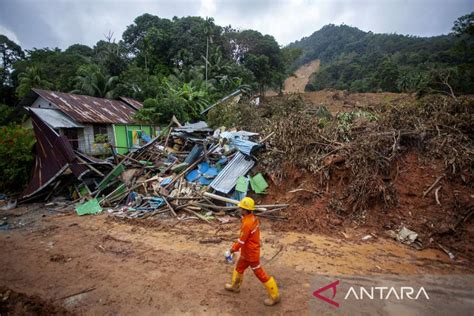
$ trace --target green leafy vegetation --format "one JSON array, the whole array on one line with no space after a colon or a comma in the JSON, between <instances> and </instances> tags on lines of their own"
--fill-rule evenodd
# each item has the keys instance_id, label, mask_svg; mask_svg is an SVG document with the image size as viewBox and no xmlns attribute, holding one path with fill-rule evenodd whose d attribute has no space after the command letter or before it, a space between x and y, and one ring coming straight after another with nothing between
<instances>
[{"instance_id":1,"label":"green leafy vegetation","mask_svg":"<svg viewBox=\"0 0 474 316\"><path fill-rule=\"evenodd\" d=\"M268 89L281 90L285 79L299 66L317 58L321 60L321 70L310 79L307 89L312 90L331 88L361 92L380 91L457 94L474 93L474 58L473 13L461 17L454 22L452 34L426 38L393 34L376 34L345 25L340 26L328 25L308 37L282 48L273 37L254 30L237 31L230 26L221 27L212 18L186 17L168 19L149 14L138 16L117 41L111 32L92 47L76 43L64 50L57 48L36 48L26 51L5 36L0 34L0 55L1 59L0 78L0 103L13 106L33 87L109 98L130 97L146 102L146 106L136 115L139 119L159 124L166 123L174 115L181 121L201 119L199 114L202 109L237 89L247 92L264 94Z\"/></svg>"},{"instance_id":2,"label":"green leafy vegetation","mask_svg":"<svg viewBox=\"0 0 474 316\"><path fill-rule=\"evenodd\" d=\"M0 37L0 52L3 56L1 76L0 102L12 106L32 88L41 88L108 98L129 97L148 102L137 118L155 123L164 123L173 115L184 121L198 119L200 111L213 102L238 89L263 93L269 88L280 88L287 74L288 66L298 55L298 49L281 49L274 37L251 30L237 31L230 26L222 27L215 24L213 18L187 17L168 19L149 14L143 14L135 19L125 30L120 40L116 41L113 33L107 34L105 40L98 41L94 47L78 44L72 45L65 50L45 48L23 51L20 46L4 36Z\"/></svg>"},{"instance_id":3,"label":"green leafy vegetation","mask_svg":"<svg viewBox=\"0 0 474 316\"><path fill-rule=\"evenodd\" d=\"M35 142L34 134L32 129L27 129L17 125L11 125L0 128L0 192L13 192L16 190L20 189L25 185L29 178L34 157L32 149Z\"/></svg>"}]
</instances>

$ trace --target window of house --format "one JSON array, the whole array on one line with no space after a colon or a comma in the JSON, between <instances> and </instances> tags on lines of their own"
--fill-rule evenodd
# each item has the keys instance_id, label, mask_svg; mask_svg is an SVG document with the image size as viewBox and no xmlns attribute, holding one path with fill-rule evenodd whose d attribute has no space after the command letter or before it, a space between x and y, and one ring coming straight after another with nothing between
<instances>
[{"instance_id":1,"label":"window of house","mask_svg":"<svg viewBox=\"0 0 474 316\"><path fill-rule=\"evenodd\" d=\"M94 132L94 142L97 143L107 143L108 141L107 125L95 125L93 126Z\"/></svg>"}]
</instances>

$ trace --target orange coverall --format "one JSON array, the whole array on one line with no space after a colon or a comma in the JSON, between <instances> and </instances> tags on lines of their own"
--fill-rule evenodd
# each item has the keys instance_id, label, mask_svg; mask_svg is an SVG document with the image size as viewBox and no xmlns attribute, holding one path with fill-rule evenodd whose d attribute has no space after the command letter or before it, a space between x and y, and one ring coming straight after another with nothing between
<instances>
[{"instance_id":1,"label":"orange coverall","mask_svg":"<svg viewBox=\"0 0 474 316\"><path fill-rule=\"evenodd\" d=\"M232 247L232 252L242 251L236 266L236 271L242 275L248 266L250 266L256 276L261 282L265 283L271 278L260 265L260 233L259 226L260 224L258 219L254 214L250 213L242 217L242 224L239 237Z\"/></svg>"}]
</instances>

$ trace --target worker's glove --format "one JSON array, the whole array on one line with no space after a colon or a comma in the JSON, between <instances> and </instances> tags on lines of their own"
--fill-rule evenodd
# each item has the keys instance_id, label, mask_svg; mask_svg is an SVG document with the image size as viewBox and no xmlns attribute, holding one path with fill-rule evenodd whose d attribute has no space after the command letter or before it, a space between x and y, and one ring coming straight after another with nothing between
<instances>
[{"instance_id":1,"label":"worker's glove","mask_svg":"<svg viewBox=\"0 0 474 316\"><path fill-rule=\"evenodd\" d=\"M233 264L233 253L229 250L228 249L225 253L225 259L228 264Z\"/></svg>"}]
</instances>

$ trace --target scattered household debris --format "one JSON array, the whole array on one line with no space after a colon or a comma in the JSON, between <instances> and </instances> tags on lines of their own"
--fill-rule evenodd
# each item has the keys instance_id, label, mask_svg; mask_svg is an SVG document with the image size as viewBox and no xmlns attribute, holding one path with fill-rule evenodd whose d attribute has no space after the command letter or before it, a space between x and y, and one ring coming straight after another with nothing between
<instances>
[{"instance_id":1,"label":"scattered household debris","mask_svg":"<svg viewBox=\"0 0 474 316\"><path fill-rule=\"evenodd\" d=\"M76 206L76 211L78 215L95 214L100 213L102 210L97 199L93 199L86 202L83 204Z\"/></svg>"},{"instance_id":2,"label":"scattered household debris","mask_svg":"<svg viewBox=\"0 0 474 316\"><path fill-rule=\"evenodd\" d=\"M386 231L386 234L390 237L404 244L409 245L417 249L422 249L423 247L422 243L421 242L418 238L418 234L404 226L402 226L398 231L398 232L391 230Z\"/></svg>"},{"instance_id":3,"label":"scattered household debris","mask_svg":"<svg viewBox=\"0 0 474 316\"><path fill-rule=\"evenodd\" d=\"M366 235L360 239L363 241L366 241L373 238L373 236L371 235Z\"/></svg>"},{"instance_id":4,"label":"scattered household debris","mask_svg":"<svg viewBox=\"0 0 474 316\"><path fill-rule=\"evenodd\" d=\"M0 209L1 211L5 211L13 209L17 206L17 200L15 199L11 199L4 202L7 203L2 205L4 206L0 207Z\"/></svg>"},{"instance_id":5,"label":"scattered household debris","mask_svg":"<svg viewBox=\"0 0 474 316\"><path fill-rule=\"evenodd\" d=\"M438 247L442 250L448 255L451 260L455 260L456 256L448 249L442 245L441 244L437 243Z\"/></svg>"},{"instance_id":6,"label":"scattered household debris","mask_svg":"<svg viewBox=\"0 0 474 316\"><path fill-rule=\"evenodd\" d=\"M32 118L35 130L40 130L39 144L48 149L38 154L38 159L42 159L41 168L36 168L33 179L22 197L25 198L45 196L47 202L66 187L70 188L72 202L61 207L67 209L73 207L78 215L96 214L105 209L109 215L119 218L146 219L176 218L180 220L195 219L208 223L214 220L223 223L229 222L229 216L237 215L237 202L251 192L255 194L265 194L268 184L262 173L251 172L256 163L254 153L264 145L256 139L260 134L245 131L227 130L223 127L216 130L211 129L204 121L182 125L176 119L156 137L141 147L135 148L125 155L115 152L113 156L103 160L89 157L73 150L67 141L33 114ZM283 204L258 206L257 211L261 216L279 220L287 219L277 212L284 209L289 205Z\"/></svg>"}]
</instances>

